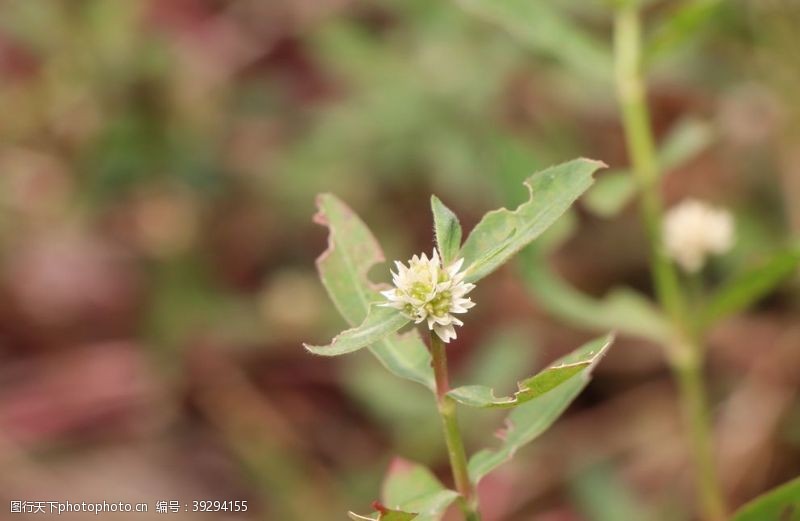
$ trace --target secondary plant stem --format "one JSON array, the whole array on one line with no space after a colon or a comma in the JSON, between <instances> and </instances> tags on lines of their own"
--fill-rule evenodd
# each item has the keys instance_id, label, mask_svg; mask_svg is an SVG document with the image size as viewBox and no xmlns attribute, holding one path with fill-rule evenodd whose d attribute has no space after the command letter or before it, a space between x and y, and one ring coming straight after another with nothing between
<instances>
[{"instance_id":1,"label":"secondary plant stem","mask_svg":"<svg viewBox=\"0 0 800 521\"><path fill-rule=\"evenodd\" d=\"M477 497L469 477L466 454L461 434L458 425L456 410L456 402L446 394L450 390L445 346L441 339L433 332L431 332L431 346L432 364L435 376L437 403L440 416L442 420L445 439L451 468L456 489L461 496L460 505L466 521L480 521L480 516L477 509Z\"/></svg>"},{"instance_id":2,"label":"secondary plant stem","mask_svg":"<svg viewBox=\"0 0 800 521\"><path fill-rule=\"evenodd\" d=\"M692 454L696 471L696 478L700 502L707 521L722 521L726 519L726 510L714 463L713 434L708 409L708 404L703 382L702 363L699 356L689 356L672 366L678 383L684 417L689 429ZM697 348L693 347L691 351L697 353Z\"/></svg>"},{"instance_id":3,"label":"secondary plant stem","mask_svg":"<svg viewBox=\"0 0 800 521\"><path fill-rule=\"evenodd\" d=\"M641 210L651 248L651 268L658 300L671 319L676 338L675 346L667 346L671 366L679 385L681 405L686 419L695 468L699 500L706 521L721 521L725 519L725 504L714 466L713 440L707 401L702 375L702 350L699 342L692 340L696 336L690 323L685 293L682 289L675 269L663 248L661 228L663 213L658 188L660 172L650 118L645 95L646 90L641 69L641 24L638 8L629 3L619 8L615 21L615 53L617 94L621 109L625 134L634 174L638 184Z\"/></svg>"},{"instance_id":4,"label":"secondary plant stem","mask_svg":"<svg viewBox=\"0 0 800 521\"><path fill-rule=\"evenodd\" d=\"M682 325L686 322L685 309L676 272L662 245L661 235L662 207L658 191L660 172L645 94L645 87L641 71L641 34L639 14L635 7L627 6L620 9L615 20L615 52L617 93L622 113L626 141L638 187L642 214L651 248L652 269L655 288L659 299L675 322Z\"/></svg>"}]
</instances>

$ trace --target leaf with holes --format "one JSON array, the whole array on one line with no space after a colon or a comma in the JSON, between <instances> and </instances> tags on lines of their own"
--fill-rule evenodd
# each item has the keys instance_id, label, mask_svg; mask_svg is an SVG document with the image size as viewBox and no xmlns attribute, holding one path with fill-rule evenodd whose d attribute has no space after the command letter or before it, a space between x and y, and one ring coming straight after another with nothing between
<instances>
[{"instance_id":1,"label":"leaf with holes","mask_svg":"<svg viewBox=\"0 0 800 521\"><path fill-rule=\"evenodd\" d=\"M447 394L458 402L469 406L481 408L509 408L521 405L554 390L572 378L577 377L585 370L599 362L611 345L612 337L604 337L593 341L579 349L572 354L568 363L561 360L532 377L518 383L518 389L513 396L502 397L498 398L490 387L479 385L463 386L452 390Z\"/></svg>"},{"instance_id":2,"label":"leaf with holes","mask_svg":"<svg viewBox=\"0 0 800 521\"><path fill-rule=\"evenodd\" d=\"M465 281L474 282L488 275L507 261L515 254L540 235L562 215L592 184L594 172L606 166L601 162L587 159L578 159L546 169L533 175L524 182L529 191L529 200L513 210L503 208L487 213L469 234L462 248L461 255L465 260Z\"/></svg>"},{"instance_id":3,"label":"leaf with holes","mask_svg":"<svg viewBox=\"0 0 800 521\"><path fill-rule=\"evenodd\" d=\"M379 244L363 221L343 202L332 194L320 194L317 199L318 212L314 218L315 222L329 228L328 247L317 260L317 266L322 282L335 305L347 322L353 327L365 321L372 304L383 299L377 291L381 288L373 284L367 279L367 273L371 267L385 260ZM415 329L407 334L391 334L369 346L370 351L390 371L396 375L419 383L432 389L434 385L429 353Z\"/></svg>"},{"instance_id":4,"label":"leaf with holes","mask_svg":"<svg viewBox=\"0 0 800 521\"><path fill-rule=\"evenodd\" d=\"M497 449L485 449L473 455L469 462L469 472L471 480L476 484L489 473L512 458L521 447L532 441L550 427L587 385L595 364L593 363L583 368L575 377L567 379L548 392L544 393L513 409L506 420L506 428L500 437L502 441ZM559 360L555 365L570 365L584 359L588 351L600 350L605 352L613 339L609 336L599 341L591 342Z\"/></svg>"}]
</instances>

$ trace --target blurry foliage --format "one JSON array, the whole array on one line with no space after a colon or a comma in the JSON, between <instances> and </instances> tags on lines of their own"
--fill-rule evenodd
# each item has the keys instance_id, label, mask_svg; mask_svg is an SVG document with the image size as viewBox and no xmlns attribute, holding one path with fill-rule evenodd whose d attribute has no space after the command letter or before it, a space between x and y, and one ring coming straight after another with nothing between
<instances>
[{"instance_id":1,"label":"blurry foliage","mask_svg":"<svg viewBox=\"0 0 800 521\"><path fill-rule=\"evenodd\" d=\"M579 507L590 521L632 521L636 520L645 521L656 519L653 515L632 493L630 487L615 472L612 466L607 464L598 464L582 470L575 477L571 485L571 493Z\"/></svg>"},{"instance_id":2,"label":"blurry foliage","mask_svg":"<svg viewBox=\"0 0 800 521\"><path fill-rule=\"evenodd\" d=\"M334 191L368 215L391 256L414 249L430 231L426 208L410 200L409 193L438 192L471 224L488 208L522 202L519 183L535 170L579 154L603 158L613 170L600 175L584 206L541 237L539 246L575 275L576 284L598 292L623 284L647 293L634 261L619 261L619 242L636 243L624 233L630 187L619 174L626 168L608 79L609 1L516 2L395 0L237 1L41 2L12 0L0 3L0 295L0 343L6 367L109 338L135 338L172 394L154 408L180 405L185 358L202 339L220 343L231 356L262 357L278 365L302 354L298 340L332 333L339 323L325 302L310 261L324 239L309 221L315 192ZM677 142L668 170L667 198L695 191L730 200L737 211L737 250L711 268L716 281L741 272L786 246L787 229L800 234L797 135L799 129L797 4L791 0L648 0L654 113L663 153ZM429 410L411 398L418 386L394 380L398 388L381 387L382 367L360 354L337 374L289 369L303 391L322 389L337 407L340 387L373 429L384 432L377 449L367 443L363 453L398 452L434 465L438 432L427 435ZM526 341L486 339L476 332L459 377L494 387L521 377L540 361ZM358 469L336 468L347 503L368 502L389 458L366 458ZM800 414L795 404L777 437L786 455L779 471L795 473ZM588 519L604 519L608 504L598 504L593 487L618 485L590 473L575 493ZM791 282L762 299L759 310L796 317L798 294ZM296 423L307 422L301 410L270 373L263 393ZM252 438L275 451L269 425L248 439L222 434L234 454L250 454ZM512 315L503 319L537 330L537 350L554 338L542 321ZM581 256L582 226L613 230L593 241L593 256ZM407 421L399 431L390 430L378 399ZM485 299L477 309L487 320L504 313L503 306ZM70 434L24 425L41 440ZM389 224L400 220L419 233L398 233ZM462 418L471 433L477 414ZM520 299L520 294L506 289L501 298ZM303 436L323 426L309 422ZM3 381L13 391L19 379L8 378Z\"/></svg>"},{"instance_id":3,"label":"blurry foliage","mask_svg":"<svg viewBox=\"0 0 800 521\"><path fill-rule=\"evenodd\" d=\"M749 502L733 515L733 521L755 521L771 518L792 521L800 519L800 478L795 479L768 492Z\"/></svg>"}]
</instances>

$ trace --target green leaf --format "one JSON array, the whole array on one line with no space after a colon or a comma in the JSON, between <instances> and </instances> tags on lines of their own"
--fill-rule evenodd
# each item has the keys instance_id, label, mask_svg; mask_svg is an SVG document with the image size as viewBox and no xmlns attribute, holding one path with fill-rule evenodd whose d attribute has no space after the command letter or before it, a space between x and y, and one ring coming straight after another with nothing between
<instances>
[{"instance_id":1,"label":"green leaf","mask_svg":"<svg viewBox=\"0 0 800 521\"><path fill-rule=\"evenodd\" d=\"M422 465L397 458L392 462L386 476L382 490L382 502L389 507L418 514L417 521L438 521L452 502L458 497L458 493L452 490L446 489L430 471Z\"/></svg>"},{"instance_id":2,"label":"green leaf","mask_svg":"<svg viewBox=\"0 0 800 521\"><path fill-rule=\"evenodd\" d=\"M582 373L583 370L597 363L605 354L611 343L610 337L606 337L594 341L576 351L574 356L570 363L559 361L532 377L518 383L518 390L513 396L497 398L490 387L479 385L472 385L460 387L452 390L448 393L453 399L465 405L482 408L508 408L515 407L541 396L555 389L570 379Z\"/></svg>"},{"instance_id":3,"label":"green leaf","mask_svg":"<svg viewBox=\"0 0 800 521\"><path fill-rule=\"evenodd\" d=\"M313 219L315 223L329 227L328 248L317 258L316 263L322 282L334 304L346 321L354 327L366 318L371 303L381 299L376 286L368 281L367 274L371 267L386 260L377 241L363 221L344 203L332 194L319 194L316 201L318 210Z\"/></svg>"},{"instance_id":4,"label":"green leaf","mask_svg":"<svg viewBox=\"0 0 800 521\"><path fill-rule=\"evenodd\" d=\"M362 516L348 511L348 516L355 521L410 521L419 519L417 514L387 509L378 513L373 517Z\"/></svg>"},{"instance_id":5,"label":"green leaf","mask_svg":"<svg viewBox=\"0 0 800 521\"><path fill-rule=\"evenodd\" d=\"M653 520L654 516L626 481L621 476L615 466L609 463L599 463L579 471L571 481L570 486L570 494L574 503L587 521L646 521Z\"/></svg>"},{"instance_id":6,"label":"green leaf","mask_svg":"<svg viewBox=\"0 0 800 521\"><path fill-rule=\"evenodd\" d=\"M572 237L576 232L579 226L579 218L574 207L569 209L559 218L544 232L536 239L536 247L548 252L556 251Z\"/></svg>"},{"instance_id":7,"label":"green leaf","mask_svg":"<svg viewBox=\"0 0 800 521\"><path fill-rule=\"evenodd\" d=\"M686 163L711 145L715 137L713 126L709 122L691 117L686 117L681 119L671 127L668 134L661 145L658 154L661 169L665 172L675 169Z\"/></svg>"},{"instance_id":8,"label":"green leaf","mask_svg":"<svg viewBox=\"0 0 800 521\"><path fill-rule=\"evenodd\" d=\"M501 326L493 329L487 339L482 341L470 358L464 368L460 371L465 381L479 382L485 385L494 386L506 385L510 381L517 381L526 377L527 368L534 366L540 354L540 347L535 338L531 338L530 332L521 326Z\"/></svg>"},{"instance_id":9,"label":"green leaf","mask_svg":"<svg viewBox=\"0 0 800 521\"><path fill-rule=\"evenodd\" d=\"M667 14L667 21L656 31L644 49L644 62L649 63L663 56L678 47L698 34L701 27L712 20L718 8L725 3L721 0L690 0L671 12Z\"/></svg>"},{"instance_id":10,"label":"green leaf","mask_svg":"<svg viewBox=\"0 0 800 521\"><path fill-rule=\"evenodd\" d=\"M649 300L633 290L620 288L613 290L603 299L595 299L580 292L569 285L548 267L545 259L532 248L522 253L524 261L520 263L525 284L537 302L549 312L572 325L593 330L614 330L660 343L668 342L672 338L671 328L668 321Z\"/></svg>"},{"instance_id":11,"label":"green leaf","mask_svg":"<svg viewBox=\"0 0 800 521\"><path fill-rule=\"evenodd\" d=\"M397 457L391 464L384 480L382 491L382 503L372 504L379 511L377 517L366 517L355 514L349 512L350 518L359 521L401 521L414 519L416 521L439 521L447 509L458 496L457 492L445 488L433 474L424 466Z\"/></svg>"},{"instance_id":12,"label":"green leaf","mask_svg":"<svg viewBox=\"0 0 800 521\"><path fill-rule=\"evenodd\" d=\"M523 0L459 0L458 4L476 16L497 25L532 50L555 58L573 71L596 84L604 85L610 82L609 70L613 70L610 50L606 44L572 22L568 14L560 12L550 2Z\"/></svg>"},{"instance_id":13,"label":"green leaf","mask_svg":"<svg viewBox=\"0 0 800 521\"><path fill-rule=\"evenodd\" d=\"M530 194L529 200L513 210L503 208L487 213L471 232L463 245L461 256L465 258L466 272L465 281L474 282L491 273L552 225L592 183L592 176L595 171L605 166L602 162L582 158L552 167L531 176L525 182Z\"/></svg>"},{"instance_id":14,"label":"green leaf","mask_svg":"<svg viewBox=\"0 0 800 521\"><path fill-rule=\"evenodd\" d=\"M364 322L372 303L382 300L377 287L367 279L367 273L372 266L385 260L383 253L375 238L365 224L347 205L332 194L320 194L317 198L318 213L313 217L315 222L329 228L328 247L316 261L321 280L336 307L351 327ZM435 388L429 352L415 329L408 333L390 335L369 347L374 356L393 374L419 383L431 389Z\"/></svg>"},{"instance_id":15,"label":"green leaf","mask_svg":"<svg viewBox=\"0 0 800 521\"><path fill-rule=\"evenodd\" d=\"M778 284L796 272L800 263L800 246L794 246L774 255L766 261L743 273L717 291L708 301L700 318L701 327L707 327L721 319L746 309L763 297L770 293Z\"/></svg>"},{"instance_id":16,"label":"green leaf","mask_svg":"<svg viewBox=\"0 0 800 521\"><path fill-rule=\"evenodd\" d=\"M461 244L462 230L457 216L434 195L431 195L431 206L434 219L434 228L436 241L443 265L448 265L456 260Z\"/></svg>"},{"instance_id":17,"label":"green leaf","mask_svg":"<svg viewBox=\"0 0 800 521\"><path fill-rule=\"evenodd\" d=\"M800 521L800 477L795 479L768 492L747 503L734 514L732 521Z\"/></svg>"},{"instance_id":18,"label":"green leaf","mask_svg":"<svg viewBox=\"0 0 800 521\"><path fill-rule=\"evenodd\" d=\"M506 421L507 427L501 436L502 444L496 449L486 449L478 452L469 460L469 473L472 481L476 484L490 472L513 457L517 450L537 437L553 424L569 405L587 385L594 365L589 365L581 370L577 377L570 378L549 392L543 394L512 410ZM588 351L605 350L612 341L611 336L593 341L563 358L558 363L569 365L581 360Z\"/></svg>"},{"instance_id":19,"label":"green leaf","mask_svg":"<svg viewBox=\"0 0 800 521\"><path fill-rule=\"evenodd\" d=\"M714 137L712 126L707 122L692 118L682 118L672 127L662 143L658 152L660 167L665 174L679 167L696 156L710 145ZM586 207L597 215L606 218L615 216L632 200L636 193L636 182L631 172L627 169L612 171L598 177L595 183L583 198Z\"/></svg>"},{"instance_id":20,"label":"green leaf","mask_svg":"<svg viewBox=\"0 0 800 521\"><path fill-rule=\"evenodd\" d=\"M360 326L344 331L335 337L329 345L319 346L304 344L305 348L311 353L324 356L336 356L353 352L379 341L394 333L407 324L410 320L396 309L372 304L367 316Z\"/></svg>"},{"instance_id":21,"label":"green leaf","mask_svg":"<svg viewBox=\"0 0 800 521\"><path fill-rule=\"evenodd\" d=\"M631 200L636 193L636 184L629 170L615 170L598 177L595 184L585 195L583 200L587 208L595 214L601 217L608 218L618 214Z\"/></svg>"},{"instance_id":22,"label":"green leaf","mask_svg":"<svg viewBox=\"0 0 800 521\"><path fill-rule=\"evenodd\" d=\"M340 381L349 397L366 416L390 438L389 443L395 451L404 454L414 454L424 462L439 455L444 446L438 412L429 390L405 379L388 377L384 369L372 357L354 356L342 361Z\"/></svg>"},{"instance_id":23,"label":"green leaf","mask_svg":"<svg viewBox=\"0 0 800 521\"><path fill-rule=\"evenodd\" d=\"M419 333L418 329L415 328L407 332L400 334L394 334L373 345L369 348L373 355L391 372L397 376L417 382L433 390L435 386L433 373L431 365L431 356Z\"/></svg>"}]
</instances>

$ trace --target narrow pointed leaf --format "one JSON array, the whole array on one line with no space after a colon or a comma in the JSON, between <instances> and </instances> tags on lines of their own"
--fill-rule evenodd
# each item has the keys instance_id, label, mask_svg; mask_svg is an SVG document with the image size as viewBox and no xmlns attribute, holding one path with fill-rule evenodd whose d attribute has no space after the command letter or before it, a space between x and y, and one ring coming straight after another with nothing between
<instances>
[{"instance_id":1,"label":"narrow pointed leaf","mask_svg":"<svg viewBox=\"0 0 800 521\"><path fill-rule=\"evenodd\" d=\"M445 266L456 260L461 245L462 231L458 218L449 208L444 205L438 197L431 195L431 205L434 221L434 227L436 242L442 261Z\"/></svg>"},{"instance_id":2,"label":"narrow pointed leaf","mask_svg":"<svg viewBox=\"0 0 800 521\"><path fill-rule=\"evenodd\" d=\"M471 232L463 245L461 256L465 258L466 274L465 281L474 282L488 275L507 261L516 253L536 238L567 210L580 195L587 190L592 183L592 176L595 171L605 166L602 162L586 159L578 159L549 168L530 177L525 182L530 194L529 200L513 210L503 208L487 213Z\"/></svg>"},{"instance_id":3,"label":"narrow pointed leaf","mask_svg":"<svg viewBox=\"0 0 800 521\"><path fill-rule=\"evenodd\" d=\"M396 332L409 322L408 318L401 314L397 309L375 305L372 305L367 316L362 324L357 327L344 331L335 337L329 345L322 346L304 345L308 351L314 354L325 356L336 356L353 352L377 342Z\"/></svg>"},{"instance_id":4,"label":"narrow pointed leaf","mask_svg":"<svg viewBox=\"0 0 800 521\"><path fill-rule=\"evenodd\" d=\"M519 390L512 396L497 398L492 389L486 386L476 385L464 386L451 390L448 394L458 402L469 406L483 408L507 408L514 407L530 401L556 389L572 378L579 377L583 370L596 363L604 356L611 343L610 338L606 337L594 341L574 352L570 362L559 361L532 377L518 383Z\"/></svg>"},{"instance_id":5,"label":"narrow pointed leaf","mask_svg":"<svg viewBox=\"0 0 800 521\"><path fill-rule=\"evenodd\" d=\"M320 194L317 199L318 212L314 218L315 222L329 228L328 247L317 260L317 267L322 281L330 297L349 325L354 326L362 323L366 317L372 303L382 300L377 287L367 279L367 273L372 266L385 260L380 247L367 226L347 205L331 194ZM403 334L392 334L368 347L375 357L390 371L396 375L419 383L431 389L434 385L429 353L416 330Z\"/></svg>"},{"instance_id":6,"label":"narrow pointed leaf","mask_svg":"<svg viewBox=\"0 0 800 521\"><path fill-rule=\"evenodd\" d=\"M746 309L774 290L776 286L796 272L800 263L800 246L795 246L776 254L766 261L740 275L725 285L712 296L704 309L701 319L701 325L706 328L721 319Z\"/></svg>"},{"instance_id":7,"label":"narrow pointed leaf","mask_svg":"<svg viewBox=\"0 0 800 521\"><path fill-rule=\"evenodd\" d=\"M766 521L770 520L783 521L800 521L800 477L799 477L766 493L747 503L733 515L732 521Z\"/></svg>"},{"instance_id":8,"label":"narrow pointed leaf","mask_svg":"<svg viewBox=\"0 0 800 521\"><path fill-rule=\"evenodd\" d=\"M541 395L513 409L506 420L506 428L500 437L502 441L498 448L479 451L469 460L469 472L471 480L477 484L484 476L512 458L519 449L536 438L549 428L588 384L595 363L582 369L578 375L565 381L552 390ZM587 350L601 349L605 351L613 339L609 336L602 340L602 345L592 342L560 360L561 364L572 364L586 356Z\"/></svg>"},{"instance_id":9,"label":"narrow pointed leaf","mask_svg":"<svg viewBox=\"0 0 800 521\"><path fill-rule=\"evenodd\" d=\"M702 26L714 20L719 8L726 4L721 0L690 0L681 4L666 16L666 22L659 27L651 38L644 51L644 62L649 64L674 50L700 34Z\"/></svg>"},{"instance_id":10,"label":"narrow pointed leaf","mask_svg":"<svg viewBox=\"0 0 800 521\"><path fill-rule=\"evenodd\" d=\"M660 343L670 342L672 334L669 322L648 299L633 290L625 288L616 288L604 297L599 299L588 296L570 286L548 267L544 258L536 251L532 249L522 253L523 260L520 264L524 282L534 299L549 312L570 324L592 330L612 330Z\"/></svg>"}]
</instances>

